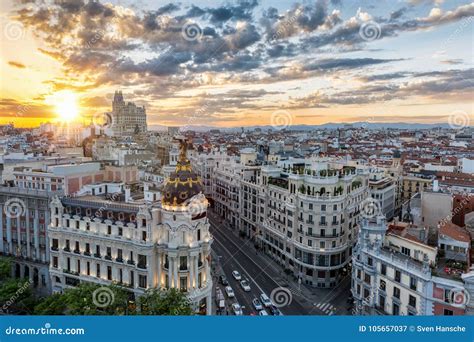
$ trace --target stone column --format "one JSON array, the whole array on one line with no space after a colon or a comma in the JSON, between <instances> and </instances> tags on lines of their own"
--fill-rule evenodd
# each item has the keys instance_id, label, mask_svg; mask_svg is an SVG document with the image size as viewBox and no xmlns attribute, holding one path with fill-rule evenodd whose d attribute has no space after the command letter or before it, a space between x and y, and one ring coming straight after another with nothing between
<instances>
[{"instance_id":1,"label":"stone column","mask_svg":"<svg viewBox=\"0 0 474 342\"><path fill-rule=\"evenodd\" d=\"M189 257L188 264L189 276L188 285L188 289L191 290L193 288L195 288L194 275L194 256L190 255Z\"/></svg>"},{"instance_id":2,"label":"stone column","mask_svg":"<svg viewBox=\"0 0 474 342\"><path fill-rule=\"evenodd\" d=\"M3 232L3 205L0 204L0 252L4 252Z\"/></svg>"},{"instance_id":3,"label":"stone column","mask_svg":"<svg viewBox=\"0 0 474 342\"><path fill-rule=\"evenodd\" d=\"M26 232L27 250L27 256L30 257L31 257L31 253L30 236L30 211L28 207L26 208L25 219Z\"/></svg>"},{"instance_id":4,"label":"stone column","mask_svg":"<svg viewBox=\"0 0 474 342\"><path fill-rule=\"evenodd\" d=\"M9 253L13 254L13 250L12 235L11 223L11 219L9 215L6 215L6 219L7 235L7 241L9 248Z\"/></svg>"}]
</instances>

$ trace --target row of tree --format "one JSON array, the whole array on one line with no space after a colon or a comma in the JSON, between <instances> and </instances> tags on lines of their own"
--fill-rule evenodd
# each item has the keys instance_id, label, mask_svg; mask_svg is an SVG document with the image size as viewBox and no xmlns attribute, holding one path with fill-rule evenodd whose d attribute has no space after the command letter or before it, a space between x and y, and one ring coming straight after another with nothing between
<instances>
[{"instance_id":1,"label":"row of tree","mask_svg":"<svg viewBox=\"0 0 474 342\"><path fill-rule=\"evenodd\" d=\"M65 290L64 293L58 293L45 297L36 297L29 281L24 279L16 279L11 277L12 259L0 257L0 312L7 314L34 315L193 315L193 310L189 301L183 293L175 289L164 290L152 289L145 292L145 294L135 299L132 293L121 287L114 285L103 285L88 283L82 283L76 287Z\"/></svg>"}]
</instances>

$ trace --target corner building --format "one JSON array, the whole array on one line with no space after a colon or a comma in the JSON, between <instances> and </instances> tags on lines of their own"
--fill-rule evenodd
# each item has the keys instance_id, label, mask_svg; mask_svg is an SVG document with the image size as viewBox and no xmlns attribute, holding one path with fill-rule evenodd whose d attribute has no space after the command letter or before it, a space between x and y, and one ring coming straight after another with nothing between
<instances>
[{"instance_id":1,"label":"corner building","mask_svg":"<svg viewBox=\"0 0 474 342\"><path fill-rule=\"evenodd\" d=\"M176 288L187 294L197 312L204 314L211 314L212 279L210 273L210 256L212 237L209 232L209 224L206 216L208 203L202 192L201 181L192 170L183 145L176 169L164 185L162 201L131 203L110 200L104 197L90 195L72 198L54 199L51 206L51 223L49 229L51 245L50 250L51 257L50 270L53 291L60 292L69 287L85 282L104 284L116 284L122 286L135 296L139 296L150 288Z\"/></svg>"}]
</instances>

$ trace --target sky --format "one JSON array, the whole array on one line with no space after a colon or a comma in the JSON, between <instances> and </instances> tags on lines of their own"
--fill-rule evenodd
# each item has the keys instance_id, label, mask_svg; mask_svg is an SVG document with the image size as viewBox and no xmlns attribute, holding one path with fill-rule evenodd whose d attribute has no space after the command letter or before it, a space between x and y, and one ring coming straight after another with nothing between
<instances>
[{"instance_id":1,"label":"sky","mask_svg":"<svg viewBox=\"0 0 474 342\"><path fill-rule=\"evenodd\" d=\"M0 124L11 122L18 126L29 127L55 120L66 111L74 111L76 102L80 120L86 122L110 109L114 91L121 90L126 100L146 107L149 125L162 125L235 127L256 125L321 124L331 122L408 122L431 123L460 122L463 126L474 125L474 99L473 44L474 2L451 0L390 0L356 1L349 0L283 1L256 0L206 1L50 0L1 0L0 5Z\"/></svg>"}]
</instances>

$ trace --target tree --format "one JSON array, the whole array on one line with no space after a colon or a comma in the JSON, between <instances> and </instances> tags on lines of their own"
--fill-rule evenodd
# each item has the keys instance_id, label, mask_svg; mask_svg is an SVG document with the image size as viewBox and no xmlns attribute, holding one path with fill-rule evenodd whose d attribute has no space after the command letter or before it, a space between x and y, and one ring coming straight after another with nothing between
<instances>
[{"instance_id":1,"label":"tree","mask_svg":"<svg viewBox=\"0 0 474 342\"><path fill-rule=\"evenodd\" d=\"M31 288L31 282L23 279L7 278L0 283L0 304L1 302L0 310L4 310L7 312L15 314L32 314L36 301Z\"/></svg>"},{"instance_id":2,"label":"tree","mask_svg":"<svg viewBox=\"0 0 474 342\"><path fill-rule=\"evenodd\" d=\"M193 310L189 301L185 294L175 289L163 290L155 289L147 290L144 295L139 298L140 315L184 315L188 316L193 314Z\"/></svg>"},{"instance_id":3,"label":"tree","mask_svg":"<svg viewBox=\"0 0 474 342\"><path fill-rule=\"evenodd\" d=\"M35 307L35 314L42 315L123 315L128 313L128 293L123 289L115 285L103 286L97 284L83 283L76 287L68 289L62 294L57 294L44 299Z\"/></svg>"},{"instance_id":4,"label":"tree","mask_svg":"<svg viewBox=\"0 0 474 342\"><path fill-rule=\"evenodd\" d=\"M34 315L64 315L67 309L65 301L63 299L63 294L56 293L43 299L35 306L34 311Z\"/></svg>"},{"instance_id":5,"label":"tree","mask_svg":"<svg viewBox=\"0 0 474 342\"><path fill-rule=\"evenodd\" d=\"M11 277L12 259L10 258L4 257L0 257L0 280L9 278Z\"/></svg>"}]
</instances>

